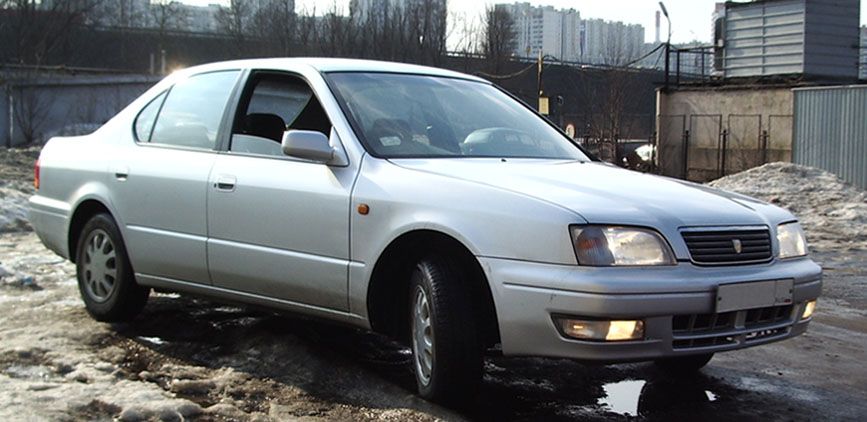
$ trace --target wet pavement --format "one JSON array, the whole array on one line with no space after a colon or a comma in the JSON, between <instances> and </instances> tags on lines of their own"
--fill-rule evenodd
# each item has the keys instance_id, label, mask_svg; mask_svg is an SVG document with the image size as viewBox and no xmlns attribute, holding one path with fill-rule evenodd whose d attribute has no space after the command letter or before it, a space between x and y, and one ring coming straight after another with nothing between
<instances>
[{"instance_id":1,"label":"wet pavement","mask_svg":"<svg viewBox=\"0 0 867 422\"><path fill-rule=\"evenodd\" d=\"M2 283L0 291L0 419L23 415L31 420L214 420L281 420L300 418L324 420L629 420L862 420L867 413L867 347L867 270L864 250L855 255L817 254L826 268L826 289L808 333L791 340L718 355L699 375L676 379L645 363L604 366L557 359L487 357L480 396L466 409L446 409L415 397L409 350L376 334L331 324L174 294L154 294L141 316L129 324L99 324L88 317L78 297L71 266L45 250L33 234L0 234L0 262L10 270L33 279L32 285Z\"/></svg>"},{"instance_id":2,"label":"wet pavement","mask_svg":"<svg viewBox=\"0 0 867 422\"><path fill-rule=\"evenodd\" d=\"M700 374L683 378L672 378L649 364L598 366L556 359L488 357L481 395L469 409L452 410L441 415L447 418L458 416L476 420L600 420L634 417L664 419L740 420L854 418L867 413L856 392L848 395L799 384L785 378L721 367L713 363ZM355 377L371 373L411 395L414 386L408 349L372 333L313 321L263 313L182 297L160 297L150 303L144 315L133 323L114 327L121 337L141 347L173 359L213 368L229 366L257 377L269 377L278 382L300 386L319 399L361 406L380 405L366 394L354 395ZM283 348L278 345L286 339L303 347L308 355L299 360L296 347ZM269 355L246 356L251 351L262 351L264 346ZM208 404L208 398L191 396L192 400ZM418 410L430 410L427 405Z\"/></svg>"}]
</instances>

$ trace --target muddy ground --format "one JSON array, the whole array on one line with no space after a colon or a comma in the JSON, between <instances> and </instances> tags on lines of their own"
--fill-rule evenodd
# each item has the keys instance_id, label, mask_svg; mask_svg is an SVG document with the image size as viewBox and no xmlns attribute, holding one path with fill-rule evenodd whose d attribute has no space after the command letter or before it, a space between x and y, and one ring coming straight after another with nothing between
<instances>
[{"instance_id":1,"label":"muddy ground","mask_svg":"<svg viewBox=\"0 0 867 422\"><path fill-rule=\"evenodd\" d=\"M651 365L589 366L566 360L489 357L482 392L470 409L445 409L414 397L408 350L381 337L366 332L173 294L153 294L143 314L130 324L100 324L89 318L78 295L73 266L45 249L31 231L0 234L0 420L200 420L204 421L291 420L583 420L658 419L663 420L855 420L867 418L867 272L867 248L827 249L813 254L826 270L824 295L807 334L789 341L718 355L700 375L683 379L666 378Z\"/></svg>"}]
</instances>

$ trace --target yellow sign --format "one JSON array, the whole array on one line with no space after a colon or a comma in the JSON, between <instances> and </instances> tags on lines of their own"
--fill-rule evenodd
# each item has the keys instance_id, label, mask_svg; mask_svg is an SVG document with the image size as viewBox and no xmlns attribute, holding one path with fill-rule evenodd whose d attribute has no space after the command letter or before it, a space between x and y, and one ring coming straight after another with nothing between
<instances>
[{"instance_id":1,"label":"yellow sign","mask_svg":"<svg viewBox=\"0 0 867 422\"><path fill-rule=\"evenodd\" d=\"M549 115L549 98L547 97L542 96L540 97L539 98L539 105L538 110L540 114L545 115Z\"/></svg>"}]
</instances>

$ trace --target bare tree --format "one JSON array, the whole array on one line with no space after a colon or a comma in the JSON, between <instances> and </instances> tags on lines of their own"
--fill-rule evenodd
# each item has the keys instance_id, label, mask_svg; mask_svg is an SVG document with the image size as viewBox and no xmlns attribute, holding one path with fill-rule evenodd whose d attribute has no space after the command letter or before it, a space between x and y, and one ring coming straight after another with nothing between
<instances>
[{"instance_id":1,"label":"bare tree","mask_svg":"<svg viewBox=\"0 0 867 422\"><path fill-rule=\"evenodd\" d=\"M98 0L78 0L74 1L46 0L39 2L32 0L0 0L4 2L2 7L11 13L7 31L11 39L3 42L9 42L13 45L10 51L11 57L1 58L13 62L38 66L50 62L63 62L64 57L59 57L64 45L70 41L73 30L78 26L83 25L88 14L93 12Z\"/></svg>"},{"instance_id":2,"label":"bare tree","mask_svg":"<svg viewBox=\"0 0 867 422\"><path fill-rule=\"evenodd\" d=\"M481 50L488 60L492 62L494 72L499 73L503 65L513 54L515 47L517 33L514 19L505 7L499 6L488 6L485 14L483 42Z\"/></svg>"},{"instance_id":3,"label":"bare tree","mask_svg":"<svg viewBox=\"0 0 867 422\"><path fill-rule=\"evenodd\" d=\"M151 25L155 28L157 35L157 49L154 53L156 57L160 57L161 63L161 73L166 73L166 42L170 32L179 30L183 28L186 22L186 13L179 2L167 0L159 0L150 2L148 12Z\"/></svg>"},{"instance_id":4,"label":"bare tree","mask_svg":"<svg viewBox=\"0 0 867 422\"><path fill-rule=\"evenodd\" d=\"M252 15L251 33L266 44L267 54L287 56L292 53L293 39L296 32L296 23L294 10L288 1L270 0L260 6Z\"/></svg>"},{"instance_id":5,"label":"bare tree","mask_svg":"<svg viewBox=\"0 0 867 422\"><path fill-rule=\"evenodd\" d=\"M246 46L249 33L248 24L252 15L252 6L249 0L230 0L228 7L221 8L216 17L220 31L230 36L233 40L235 44L235 49L237 54L242 54L246 53L245 45Z\"/></svg>"},{"instance_id":6,"label":"bare tree","mask_svg":"<svg viewBox=\"0 0 867 422\"><path fill-rule=\"evenodd\" d=\"M316 54L315 51L314 41L318 40L319 26L317 23L316 10L315 8L309 11L305 10L296 17L297 37L297 47L300 53L306 55L312 55Z\"/></svg>"},{"instance_id":7,"label":"bare tree","mask_svg":"<svg viewBox=\"0 0 867 422\"><path fill-rule=\"evenodd\" d=\"M455 12L450 12L449 17L449 28L446 36L447 44L455 45L455 51L467 54L483 54L482 48L484 44L482 36L486 33L483 29L483 22L485 21L486 13L475 15L459 14Z\"/></svg>"},{"instance_id":8,"label":"bare tree","mask_svg":"<svg viewBox=\"0 0 867 422\"><path fill-rule=\"evenodd\" d=\"M29 73L24 79L20 80L19 85L18 92L13 94L13 110L14 122L20 131L26 145L38 141L42 136L42 129L49 115L50 109L50 101L43 92L39 91L39 88L29 84L36 80L36 73ZM9 146L11 146L12 139Z\"/></svg>"}]
</instances>

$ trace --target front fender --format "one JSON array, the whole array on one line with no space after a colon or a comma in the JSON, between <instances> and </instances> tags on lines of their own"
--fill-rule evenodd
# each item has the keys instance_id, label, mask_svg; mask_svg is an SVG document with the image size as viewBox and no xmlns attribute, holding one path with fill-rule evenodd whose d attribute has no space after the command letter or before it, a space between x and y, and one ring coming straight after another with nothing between
<instances>
[{"instance_id":1,"label":"front fender","mask_svg":"<svg viewBox=\"0 0 867 422\"><path fill-rule=\"evenodd\" d=\"M385 160L366 157L353 192L350 214L350 272L349 289L351 310L363 309L373 268L385 249L396 239L406 233L418 230L437 231L458 240L475 256L532 261L568 265L577 263L571 243L568 225L587 223L578 214L538 199L482 184L399 167ZM369 205L369 213L362 215L354 210L361 204Z\"/></svg>"}]
</instances>

